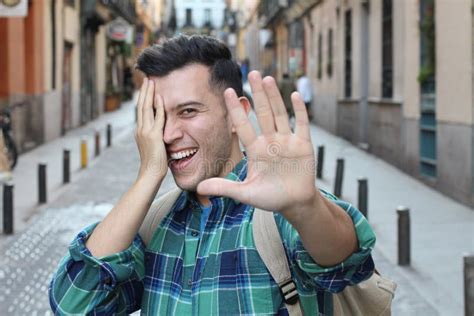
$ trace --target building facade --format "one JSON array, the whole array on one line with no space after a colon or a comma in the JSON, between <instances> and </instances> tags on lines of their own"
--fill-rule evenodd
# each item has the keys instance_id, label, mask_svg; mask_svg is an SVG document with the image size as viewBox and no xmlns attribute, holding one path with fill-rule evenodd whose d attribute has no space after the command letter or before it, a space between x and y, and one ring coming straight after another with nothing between
<instances>
[{"instance_id":1,"label":"building facade","mask_svg":"<svg viewBox=\"0 0 474 316\"><path fill-rule=\"evenodd\" d=\"M249 69L261 69L259 54L261 47L260 33L258 9L258 1L246 0L241 0L234 5L237 11L238 23L237 40L237 58L240 60L247 60Z\"/></svg>"},{"instance_id":2,"label":"building facade","mask_svg":"<svg viewBox=\"0 0 474 316\"><path fill-rule=\"evenodd\" d=\"M176 31L179 33L200 33L218 35L216 32L211 32L213 31L222 29L226 5L225 0L205 0L201 1L187 0L174 0L173 6L176 19Z\"/></svg>"},{"instance_id":3,"label":"building facade","mask_svg":"<svg viewBox=\"0 0 474 316\"><path fill-rule=\"evenodd\" d=\"M309 14L314 28L316 46L314 58L323 68L312 75L316 97L313 107L317 124L357 144L463 203L474 205L474 188L473 67L473 27L472 0L451 1L447 0L396 1L386 0L360 1L324 1L313 8ZM324 64L335 66L336 73L334 77L324 70Z\"/></svg>"},{"instance_id":4,"label":"building facade","mask_svg":"<svg viewBox=\"0 0 474 316\"><path fill-rule=\"evenodd\" d=\"M408 1L380 0L322 0L308 1L286 0L261 0L258 5L258 17L260 32L269 31L270 37L250 35L251 41L239 41L246 58L254 58L246 43L257 42L259 47L259 67L252 67L279 78L287 71L293 76L299 71L307 72L312 82L315 97L312 106L315 122L329 131L345 138L461 202L474 206L474 83L473 76L474 54L474 20L471 0L430 0ZM247 18L242 29L247 35L251 20Z\"/></svg>"},{"instance_id":5,"label":"building facade","mask_svg":"<svg viewBox=\"0 0 474 316\"><path fill-rule=\"evenodd\" d=\"M70 128L79 125L80 75L80 28L79 19L80 1L58 1L50 0L48 1L28 1L28 12L26 17L6 17L0 18L0 34L3 44L0 54L1 69L0 74L1 87L0 96L0 106L4 108L8 107L12 113L13 133L20 151L28 150L46 141L56 138Z\"/></svg>"},{"instance_id":6,"label":"building facade","mask_svg":"<svg viewBox=\"0 0 474 316\"><path fill-rule=\"evenodd\" d=\"M35 0L31 1L23 0L27 6L27 16L13 17L0 17L0 36L2 44L0 51L0 109L10 109L12 116L13 134L20 152L28 150L62 135L71 129L86 123L100 115L106 107L107 83L110 79L110 72L106 71L110 58L109 54L110 40L107 36L107 24L118 17L127 18L130 24L135 23L135 1L127 1L113 2L105 0Z\"/></svg>"}]
</instances>

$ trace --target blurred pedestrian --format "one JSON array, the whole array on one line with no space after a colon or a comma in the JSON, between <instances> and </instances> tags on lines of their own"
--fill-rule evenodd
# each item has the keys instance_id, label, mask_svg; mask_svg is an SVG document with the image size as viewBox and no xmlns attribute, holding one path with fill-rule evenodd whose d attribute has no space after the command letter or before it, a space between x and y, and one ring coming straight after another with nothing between
<instances>
[{"instance_id":1,"label":"blurred pedestrian","mask_svg":"<svg viewBox=\"0 0 474 316\"><path fill-rule=\"evenodd\" d=\"M249 69L249 60L248 58L244 58L246 59L242 60L240 67L241 67L242 79L242 80L244 83L248 81L247 80Z\"/></svg>"},{"instance_id":2,"label":"blurred pedestrian","mask_svg":"<svg viewBox=\"0 0 474 316\"><path fill-rule=\"evenodd\" d=\"M8 150L5 144L3 133L1 129L0 130L0 182L6 182L11 180L12 178L11 170L10 165L11 164L8 158Z\"/></svg>"},{"instance_id":3,"label":"blurred pedestrian","mask_svg":"<svg viewBox=\"0 0 474 316\"><path fill-rule=\"evenodd\" d=\"M301 71L301 72L298 73L297 77L298 77L296 85L297 85L297 90L300 94L303 99L304 103L305 103L308 114L309 119L312 120L313 117L312 112L311 106L313 95L312 87L310 79L307 77L305 73Z\"/></svg>"},{"instance_id":4,"label":"blurred pedestrian","mask_svg":"<svg viewBox=\"0 0 474 316\"><path fill-rule=\"evenodd\" d=\"M279 84L279 89L283 99L284 104L290 118L294 117L294 114L292 106L291 95L296 89L294 82L291 79L288 73L284 73L282 79Z\"/></svg>"}]
</instances>

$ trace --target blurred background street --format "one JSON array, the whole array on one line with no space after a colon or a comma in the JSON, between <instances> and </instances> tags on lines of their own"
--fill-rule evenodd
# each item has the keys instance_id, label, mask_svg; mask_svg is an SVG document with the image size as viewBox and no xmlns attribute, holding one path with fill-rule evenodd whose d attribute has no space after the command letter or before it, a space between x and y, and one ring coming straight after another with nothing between
<instances>
[{"instance_id":1,"label":"blurred background street","mask_svg":"<svg viewBox=\"0 0 474 316\"><path fill-rule=\"evenodd\" d=\"M374 254L377 270L398 282L393 315L474 315L474 258L474 216L474 13L472 0L122 0L0 0L0 150L0 178L3 182L0 239L0 315L50 315L47 287L52 274L71 241L80 229L101 219L135 180L140 163L134 139L136 92L143 78L134 69L135 58L142 49L179 33L212 35L225 42L240 65L244 80L251 69L277 78L283 94L285 89L296 90L305 80L311 91L308 101L312 116L312 138L316 154L324 147L324 160L320 160L322 174L316 185L331 192L337 191L337 159L344 159L344 171L339 189L341 198L361 207L360 179L365 178L368 188L367 217L378 235ZM402 205L410 211L410 259L401 263L400 241L397 210ZM174 187L169 173L159 195ZM65 169L70 170L69 181L65 181Z\"/></svg>"}]
</instances>

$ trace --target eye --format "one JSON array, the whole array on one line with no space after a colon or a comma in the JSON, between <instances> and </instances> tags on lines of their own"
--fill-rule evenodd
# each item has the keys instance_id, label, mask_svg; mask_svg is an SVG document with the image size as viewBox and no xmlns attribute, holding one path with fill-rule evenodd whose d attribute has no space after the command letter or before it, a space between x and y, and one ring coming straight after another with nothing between
<instances>
[{"instance_id":1,"label":"eye","mask_svg":"<svg viewBox=\"0 0 474 316\"><path fill-rule=\"evenodd\" d=\"M183 109L180 113L180 115L190 117L188 116L192 116L196 114L197 113L196 109L192 108L185 108L187 109Z\"/></svg>"}]
</instances>

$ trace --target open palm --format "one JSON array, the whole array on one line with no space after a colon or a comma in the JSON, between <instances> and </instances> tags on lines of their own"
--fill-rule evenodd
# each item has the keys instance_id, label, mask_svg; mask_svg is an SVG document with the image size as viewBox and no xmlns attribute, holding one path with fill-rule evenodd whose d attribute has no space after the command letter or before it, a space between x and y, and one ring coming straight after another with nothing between
<instances>
[{"instance_id":1,"label":"open palm","mask_svg":"<svg viewBox=\"0 0 474 316\"><path fill-rule=\"evenodd\" d=\"M295 92L291 95L296 121L295 132L291 131L285 106L275 81L272 77L261 78L258 72L254 71L249 74L249 78L257 116L262 133L257 135L234 90L230 88L224 92L225 101L238 135L246 150L248 162L248 170L246 179L242 182L236 182L220 178L207 179L198 185L198 193L206 195L226 196L247 204L266 210L279 211L286 211L298 205L308 204L315 195L315 160L310 135L309 123L305 105L299 94Z\"/></svg>"}]
</instances>

